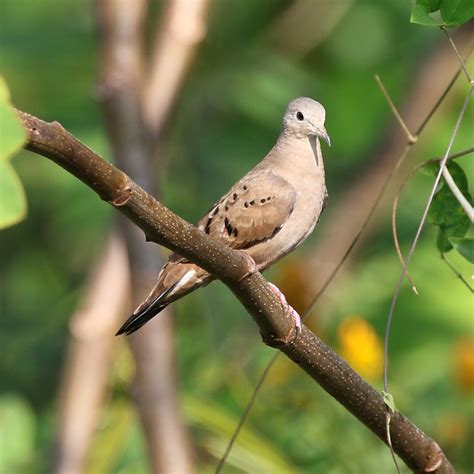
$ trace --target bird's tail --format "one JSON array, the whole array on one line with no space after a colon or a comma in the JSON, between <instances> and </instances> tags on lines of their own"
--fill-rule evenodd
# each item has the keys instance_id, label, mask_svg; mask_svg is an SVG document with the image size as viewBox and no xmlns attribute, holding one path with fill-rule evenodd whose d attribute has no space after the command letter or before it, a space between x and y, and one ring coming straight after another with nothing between
<instances>
[{"instance_id":1,"label":"bird's tail","mask_svg":"<svg viewBox=\"0 0 474 474\"><path fill-rule=\"evenodd\" d=\"M166 301L166 297L173 291L177 283L176 283L162 293L155 299L147 304L141 305L134 312L125 322L116 333L116 336L123 335L129 335L141 328L145 324L165 308L171 301Z\"/></svg>"}]
</instances>

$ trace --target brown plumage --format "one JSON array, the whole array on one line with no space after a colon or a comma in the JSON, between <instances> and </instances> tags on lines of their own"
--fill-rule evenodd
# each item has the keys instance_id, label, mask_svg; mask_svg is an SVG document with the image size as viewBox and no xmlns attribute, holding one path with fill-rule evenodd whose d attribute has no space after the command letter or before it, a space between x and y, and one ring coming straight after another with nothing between
<instances>
[{"instance_id":1,"label":"brown plumage","mask_svg":"<svg viewBox=\"0 0 474 474\"><path fill-rule=\"evenodd\" d=\"M325 184L323 163L318 136L330 143L324 127L325 111L319 103L309 98L300 98L290 102L285 114L282 132L276 144L264 159L225 194L198 223L198 229L233 248L247 252L254 260L258 269L263 270L282 257L302 242L313 229L322 211L327 194ZM157 283L149 295L116 334L130 334L138 329L169 304L197 288L210 282L213 278L207 272L177 254L173 253L160 272Z\"/></svg>"}]
</instances>

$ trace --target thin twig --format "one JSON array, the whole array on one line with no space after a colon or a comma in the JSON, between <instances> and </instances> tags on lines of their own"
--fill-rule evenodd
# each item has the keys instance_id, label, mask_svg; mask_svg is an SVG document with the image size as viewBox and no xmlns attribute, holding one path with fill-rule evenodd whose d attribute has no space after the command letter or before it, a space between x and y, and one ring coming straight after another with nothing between
<instances>
[{"instance_id":1,"label":"thin twig","mask_svg":"<svg viewBox=\"0 0 474 474\"><path fill-rule=\"evenodd\" d=\"M474 209L467 200L459 189L446 166L443 170L443 176L445 180L451 191L465 211L472 223L474 222ZM445 33L461 65L461 67L465 74L472 88L474 87L474 82L469 72L465 63L470 55L468 55L465 61L461 56L454 41L446 28L442 27L443 32Z\"/></svg>"},{"instance_id":2,"label":"thin twig","mask_svg":"<svg viewBox=\"0 0 474 474\"><path fill-rule=\"evenodd\" d=\"M463 276L449 261L444 253L441 253L440 256L441 258L451 270L461 281L473 294L474 292L474 288L472 288Z\"/></svg>"},{"instance_id":3,"label":"thin twig","mask_svg":"<svg viewBox=\"0 0 474 474\"><path fill-rule=\"evenodd\" d=\"M404 263L404 259L399 242L397 230L396 219L396 210L398 209L398 205L400 194L396 194L398 195L394 198L392 210L392 230L395 248L400 261L403 267ZM407 277L412 285L413 290L418 294L417 288L414 286L413 281L411 277L407 271Z\"/></svg>"},{"instance_id":4,"label":"thin twig","mask_svg":"<svg viewBox=\"0 0 474 474\"><path fill-rule=\"evenodd\" d=\"M441 161L442 158L433 158L433 159L425 161L417 166L415 168L405 179L402 183L394 199L392 207L392 231L396 250L403 268L405 266L405 262L399 243L396 220L396 216L400 197L403 190L408 181L421 169L428 164L437 161ZM398 472L399 472L399 467L396 460L390 440L389 426L391 417L391 413L388 409L386 414L387 420L387 437L389 441L389 445L390 451ZM468 154L474 151L474 147L470 149L448 156L448 160L460 157ZM441 256L458 276L468 287L470 290L470 287L464 279L447 261L442 253Z\"/></svg>"},{"instance_id":5,"label":"thin twig","mask_svg":"<svg viewBox=\"0 0 474 474\"><path fill-rule=\"evenodd\" d=\"M345 262L360 238L371 219L381 199L387 188L389 183L400 167L414 143L408 142L404 150L387 176L373 204L359 230L353 239L342 257L323 285L313 298L308 307L303 314L302 319L305 320L320 297L331 283ZM236 428L230 440L223 456L220 460L216 474L219 474L221 468L224 464L256 400L258 394L268 374L278 358L280 354L279 352L274 355L261 375L247 404ZM453 86L460 74L461 67L456 72L443 92L426 116L416 131L416 135L419 135L425 128Z\"/></svg>"},{"instance_id":6,"label":"thin twig","mask_svg":"<svg viewBox=\"0 0 474 474\"><path fill-rule=\"evenodd\" d=\"M391 411L387 409L386 418L386 432L388 444L390 450L391 456L397 471L397 474L401 474L400 468L393 448L391 437L390 429L391 415Z\"/></svg>"},{"instance_id":7,"label":"thin twig","mask_svg":"<svg viewBox=\"0 0 474 474\"><path fill-rule=\"evenodd\" d=\"M388 382L388 366L387 362L388 352L388 342L392 320L395 308L407 270L423 228L428 212L430 206L442 175L442 171L446 163L453 144L471 97L473 88L471 88L468 92L462 108L459 115L445 154L440 164L440 169L437 175L428 199L414 239L408 254L399 280L393 297L388 316L384 340L384 391L389 393Z\"/></svg>"},{"instance_id":8,"label":"thin twig","mask_svg":"<svg viewBox=\"0 0 474 474\"><path fill-rule=\"evenodd\" d=\"M416 137L417 135L418 137L425 128L440 105L443 101L446 96L451 89L461 73L463 69L462 64L459 68L444 91L439 98L430 112L425 118L418 128L415 132ZM471 54L474 47L474 44L471 44L469 49L464 60L464 62L468 60Z\"/></svg>"},{"instance_id":9,"label":"thin twig","mask_svg":"<svg viewBox=\"0 0 474 474\"><path fill-rule=\"evenodd\" d=\"M236 428L227 446L225 451L218 464L215 471L215 474L219 474L221 471L229 454L236 439L241 430L245 421L248 416L251 409L254 403L259 391L265 380L270 370L277 359L280 352L276 352L272 357L270 361L265 368L263 373L253 392L249 402L248 402Z\"/></svg>"},{"instance_id":10,"label":"thin twig","mask_svg":"<svg viewBox=\"0 0 474 474\"><path fill-rule=\"evenodd\" d=\"M446 27L441 27L441 28L446 35L455 53L458 58L462 68L468 80L472 87L474 84L474 82L466 66L465 62L461 56L457 48L457 47L448 31Z\"/></svg>"},{"instance_id":11,"label":"thin twig","mask_svg":"<svg viewBox=\"0 0 474 474\"><path fill-rule=\"evenodd\" d=\"M444 167L442 171L443 176L448 186L455 197L463 208L472 223L474 222L474 208L470 204L458 187L450 173L447 167Z\"/></svg>"},{"instance_id":12,"label":"thin twig","mask_svg":"<svg viewBox=\"0 0 474 474\"><path fill-rule=\"evenodd\" d=\"M402 129L405 133L407 137L409 143L412 144L416 142L418 138L416 135L414 137L411 133L408 127L405 123L400 114L393 101L387 91L378 74L375 74L375 79L391 110L393 114L399 123Z\"/></svg>"},{"instance_id":13,"label":"thin twig","mask_svg":"<svg viewBox=\"0 0 474 474\"><path fill-rule=\"evenodd\" d=\"M394 242L402 267L406 264L401 249L398 236L397 225L397 220L398 206L401 195L406 185L415 174L428 164L440 162L443 157L435 157L419 164L408 174L401 184L394 198L392 205L392 231ZM448 156L448 161L467 155L474 152L474 147L472 147Z\"/></svg>"},{"instance_id":14,"label":"thin twig","mask_svg":"<svg viewBox=\"0 0 474 474\"><path fill-rule=\"evenodd\" d=\"M405 155L409 152L411 147L418 139L418 134L412 135L408 127L405 123L389 94L381 80L379 76L376 73L375 79L391 110L393 114L399 123L402 129L405 133L407 137L408 142L407 146L404 151ZM416 285L410 273L409 274L408 270L406 276L410 283L415 294L418 295L419 293L417 289ZM395 245L398 255L402 254L400 250L397 246L397 241L395 241Z\"/></svg>"},{"instance_id":15,"label":"thin twig","mask_svg":"<svg viewBox=\"0 0 474 474\"><path fill-rule=\"evenodd\" d=\"M398 246L397 251L403 265L402 274L397 286L391 305L388 317L384 339L384 365L383 369L384 375L384 390L388 393L388 343L391 324L396 303L400 292L403 279L408 271L408 266L415 248L427 215L438 184L445 169L447 170L445 164L448 159L451 148L473 91L474 84L462 58L454 42L446 29L442 28L446 35L458 58L461 65L461 70L465 72L466 76L470 82L470 87L458 119L446 152L444 157L440 165L440 169L438 173L427 203L415 237L405 262L403 262L403 256ZM398 237L396 233L396 223L394 219L393 209L392 211L392 225L394 232L394 237L398 245ZM472 45L466 57L466 62L472 51ZM398 203L398 196L394 202L395 210ZM423 128L427 123L426 121L422 125ZM467 216L471 217L469 211Z\"/></svg>"}]
</instances>

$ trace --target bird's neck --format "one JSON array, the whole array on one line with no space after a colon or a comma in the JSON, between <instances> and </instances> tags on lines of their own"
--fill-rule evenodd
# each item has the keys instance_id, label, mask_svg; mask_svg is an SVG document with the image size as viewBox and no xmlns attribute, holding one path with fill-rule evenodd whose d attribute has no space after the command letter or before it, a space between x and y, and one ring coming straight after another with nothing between
<instances>
[{"instance_id":1,"label":"bird's neck","mask_svg":"<svg viewBox=\"0 0 474 474\"><path fill-rule=\"evenodd\" d=\"M290 134L286 134L282 133L278 139L274 147L267 157L275 165L283 165L288 168L288 159L298 168L298 164L305 165L301 168L312 169L316 172L324 173L324 164L319 139L315 136L309 136L301 137Z\"/></svg>"}]
</instances>

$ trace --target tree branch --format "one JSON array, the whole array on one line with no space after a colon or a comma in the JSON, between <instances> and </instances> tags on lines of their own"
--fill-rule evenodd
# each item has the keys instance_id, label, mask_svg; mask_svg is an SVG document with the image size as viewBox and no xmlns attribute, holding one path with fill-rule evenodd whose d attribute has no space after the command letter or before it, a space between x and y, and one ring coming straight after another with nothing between
<instances>
[{"instance_id":1,"label":"tree branch","mask_svg":"<svg viewBox=\"0 0 474 474\"><path fill-rule=\"evenodd\" d=\"M319 243L311 263L313 279L318 284L303 315L303 321L310 315L313 307L337 275L352 253L356 245L370 229L369 225L392 179L397 173L415 142L407 142L402 152L399 145L404 143L397 126L392 133L391 146L377 162L371 165L371 172L364 172L362 176L339 201L337 207L326 211L335 218L329 220L329 225L333 228L322 237L319 229ZM407 114L411 122L416 118L422 122L416 129L416 136L420 135L446 97L459 76L460 68L442 92L430 82L429 94L424 86L431 78L443 76L442 72L448 69L446 62L449 55L447 48L429 59L420 72L420 77L415 82L414 88L407 103ZM219 472L230 452L266 378L280 353L276 353L271 359L261 375L247 404L236 428L216 469L216 474ZM328 255L337 264L325 270L324 263ZM357 209L348 216L347 209L354 202L358 203ZM376 189L372 202L367 199L368 194L372 195ZM467 42L467 35L462 35L463 42ZM420 112L426 114L424 118L419 117ZM366 213L362 221L358 222L364 212ZM380 168L377 172L373 172L374 167ZM380 181L381 187L377 191L377 185ZM425 110L428 106L432 107L429 111ZM413 282L413 291L417 292ZM352 236L349 242L347 236ZM320 280L325 283L319 285ZM396 163L392 164L396 157Z\"/></svg>"},{"instance_id":2,"label":"tree branch","mask_svg":"<svg viewBox=\"0 0 474 474\"><path fill-rule=\"evenodd\" d=\"M50 159L71 173L91 188L103 199L119 210L143 230L148 239L165 246L189 259L223 281L243 304L258 325L265 343L278 348L302 368L326 390L382 440L386 443L385 419L386 405L380 394L363 380L344 361L304 326L296 338L293 321L260 273L249 273L248 259L240 252L233 250L210 238L193 226L177 216L137 185L126 175L81 143L57 122L49 124L19 110L18 114L28 133L27 149ZM391 437L394 450L413 471L447 473L455 471L437 444L398 412L393 415L391 422Z\"/></svg>"}]
</instances>

